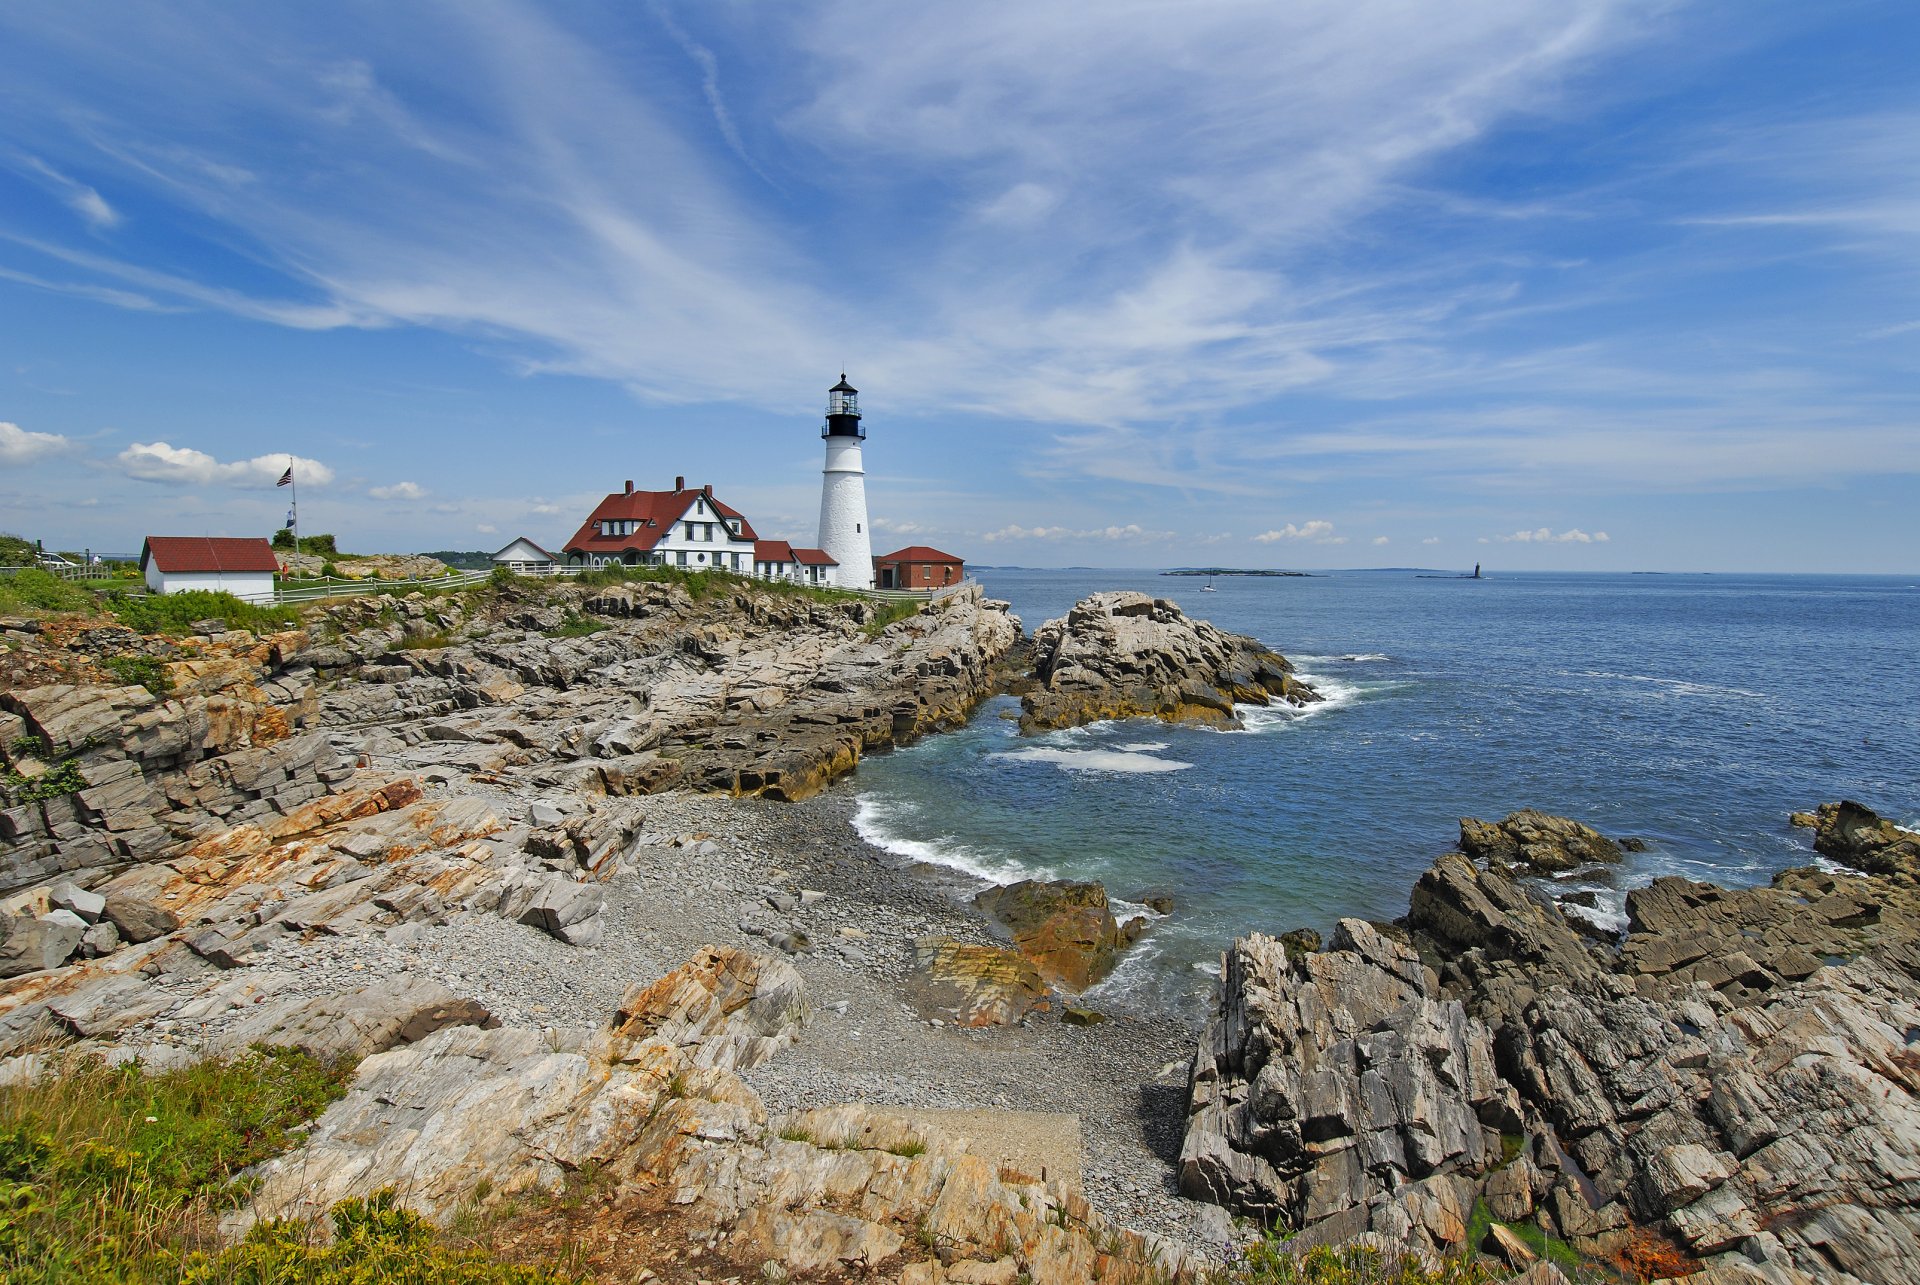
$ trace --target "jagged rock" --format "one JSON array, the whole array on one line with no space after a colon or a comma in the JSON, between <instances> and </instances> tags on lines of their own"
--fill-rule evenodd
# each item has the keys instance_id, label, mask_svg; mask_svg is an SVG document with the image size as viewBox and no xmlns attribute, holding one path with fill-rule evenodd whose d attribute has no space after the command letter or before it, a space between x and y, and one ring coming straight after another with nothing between
<instances>
[{"instance_id":1,"label":"jagged rock","mask_svg":"<svg viewBox=\"0 0 1920 1285\"><path fill-rule=\"evenodd\" d=\"M259 1044L297 1047L322 1060L366 1057L419 1040L447 1026L497 1027L499 1022L478 1001L460 997L438 983L426 979L400 978L309 1000L286 1000L272 1005L227 1032L224 1043L237 1049Z\"/></svg>"},{"instance_id":2,"label":"jagged rock","mask_svg":"<svg viewBox=\"0 0 1920 1285\"><path fill-rule=\"evenodd\" d=\"M967 944L940 937L921 937L914 942L916 972L910 986L923 1011L967 1027L1013 1024L1046 1002L1049 990L1032 962L1018 952L989 946Z\"/></svg>"},{"instance_id":3,"label":"jagged rock","mask_svg":"<svg viewBox=\"0 0 1920 1285\"><path fill-rule=\"evenodd\" d=\"M1815 850L1828 858L1873 874L1904 876L1908 880L1920 879L1920 834L1904 830L1864 806L1851 801L1820 804L1814 815Z\"/></svg>"},{"instance_id":4,"label":"jagged rock","mask_svg":"<svg viewBox=\"0 0 1920 1285\"><path fill-rule=\"evenodd\" d=\"M1047 621L1034 633L1034 680L1022 698L1021 731L1031 732L1120 717L1143 716L1239 727L1235 703L1266 705L1276 698L1300 706L1322 698L1292 675L1291 663L1254 640L1222 631L1208 622L1189 620L1175 603L1136 592L1097 593L1078 602L1066 617Z\"/></svg>"},{"instance_id":5,"label":"jagged rock","mask_svg":"<svg viewBox=\"0 0 1920 1285\"><path fill-rule=\"evenodd\" d=\"M1624 990L1551 902L1525 885L1491 870L1479 870L1463 856L1449 853L1436 860L1414 885L1406 923L1426 958L1435 966L1445 993L1473 998L1477 1011L1491 1018L1518 1015L1538 991L1555 986Z\"/></svg>"},{"instance_id":6,"label":"jagged rock","mask_svg":"<svg viewBox=\"0 0 1920 1285\"><path fill-rule=\"evenodd\" d=\"M1363 921L1342 919L1328 951L1294 956L1278 941L1258 934L1238 941L1228 954L1219 1007L1210 1017L1197 1049L1180 1176L1182 1192L1336 1241L1373 1229L1408 1238L1421 1249L1455 1248L1466 1232L1462 1214L1477 1185L1468 1180L1500 1162L1500 1132L1520 1127L1519 1099L1495 1075L1491 1033L1456 1000L1434 999L1420 957Z\"/></svg>"},{"instance_id":7,"label":"jagged rock","mask_svg":"<svg viewBox=\"0 0 1920 1285\"><path fill-rule=\"evenodd\" d=\"M1104 887L1096 882L1027 880L991 888L975 896L975 904L1008 926L1017 949L1032 960L1045 980L1075 991L1082 990L1110 972L1120 951L1138 935L1137 929L1130 935L1114 919Z\"/></svg>"},{"instance_id":8,"label":"jagged rock","mask_svg":"<svg viewBox=\"0 0 1920 1285\"><path fill-rule=\"evenodd\" d=\"M1460 820L1460 848L1469 858L1503 867L1517 866L1534 873L1557 873L1590 864L1619 862L1625 858L1621 846L1580 822L1525 808L1494 824L1467 817Z\"/></svg>"}]
</instances>

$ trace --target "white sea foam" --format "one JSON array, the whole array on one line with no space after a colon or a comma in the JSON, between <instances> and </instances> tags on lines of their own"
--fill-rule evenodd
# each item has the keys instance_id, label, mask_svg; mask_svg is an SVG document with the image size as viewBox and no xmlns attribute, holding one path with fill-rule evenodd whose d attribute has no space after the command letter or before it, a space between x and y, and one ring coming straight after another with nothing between
<instances>
[{"instance_id":1,"label":"white sea foam","mask_svg":"<svg viewBox=\"0 0 1920 1285\"><path fill-rule=\"evenodd\" d=\"M1617 910L1603 903L1595 908L1562 902L1558 907L1564 915L1580 918L1609 933L1619 934L1626 931L1629 921L1623 909Z\"/></svg>"},{"instance_id":2,"label":"white sea foam","mask_svg":"<svg viewBox=\"0 0 1920 1285\"><path fill-rule=\"evenodd\" d=\"M1730 697L1740 699L1766 699L1769 694L1735 687L1648 675L1603 671L1578 671L1568 676L1605 679L1646 684L1659 689L1659 694L1696 697Z\"/></svg>"},{"instance_id":3,"label":"white sea foam","mask_svg":"<svg viewBox=\"0 0 1920 1285\"><path fill-rule=\"evenodd\" d=\"M1050 763L1065 772L1100 772L1122 774L1145 774L1181 771L1192 767L1192 763L1158 757L1152 754L1114 749L1073 749L1045 746L1038 746L1018 751L998 752L986 756L991 759L1025 762Z\"/></svg>"},{"instance_id":4,"label":"white sea foam","mask_svg":"<svg viewBox=\"0 0 1920 1285\"><path fill-rule=\"evenodd\" d=\"M1374 653L1345 654L1338 659L1350 663L1370 663L1391 662L1394 658L1386 654Z\"/></svg>"},{"instance_id":5,"label":"white sea foam","mask_svg":"<svg viewBox=\"0 0 1920 1285\"><path fill-rule=\"evenodd\" d=\"M927 863L952 869L993 885L1025 879L1052 879L1057 877L1050 868L1029 866L1003 854L983 852L948 838L921 840L904 836L893 829L893 812L913 813L914 806L863 794L858 796L852 827L864 842L910 861Z\"/></svg>"},{"instance_id":6,"label":"white sea foam","mask_svg":"<svg viewBox=\"0 0 1920 1285\"><path fill-rule=\"evenodd\" d=\"M1116 747L1120 751L1132 753L1137 752L1157 752L1168 748L1168 742L1133 742L1121 744Z\"/></svg>"}]
</instances>

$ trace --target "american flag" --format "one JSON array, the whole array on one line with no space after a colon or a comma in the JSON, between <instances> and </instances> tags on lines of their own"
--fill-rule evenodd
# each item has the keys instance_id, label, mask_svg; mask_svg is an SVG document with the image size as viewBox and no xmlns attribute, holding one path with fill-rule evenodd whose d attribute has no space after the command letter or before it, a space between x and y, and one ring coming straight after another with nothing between
<instances>
[{"instance_id":1,"label":"american flag","mask_svg":"<svg viewBox=\"0 0 1920 1285\"><path fill-rule=\"evenodd\" d=\"M276 483L276 487L283 487L291 485L293 481L293 469L290 464Z\"/></svg>"}]
</instances>

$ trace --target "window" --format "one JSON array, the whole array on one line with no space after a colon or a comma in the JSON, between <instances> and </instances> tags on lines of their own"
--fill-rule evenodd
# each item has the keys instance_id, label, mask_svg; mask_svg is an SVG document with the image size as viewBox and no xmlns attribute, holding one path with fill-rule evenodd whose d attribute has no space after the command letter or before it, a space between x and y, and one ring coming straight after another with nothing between
<instances>
[{"instance_id":1,"label":"window","mask_svg":"<svg viewBox=\"0 0 1920 1285\"><path fill-rule=\"evenodd\" d=\"M862 530L862 524L856 522L856 533L860 533Z\"/></svg>"},{"instance_id":2,"label":"window","mask_svg":"<svg viewBox=\"0 0 1920 1285\"><path fill-rule=\"evenodd\" d=\"M676 554L676 566L684 567L688 565L687 555L685 551L681 551Z\"/></svg>"}]
</instances>

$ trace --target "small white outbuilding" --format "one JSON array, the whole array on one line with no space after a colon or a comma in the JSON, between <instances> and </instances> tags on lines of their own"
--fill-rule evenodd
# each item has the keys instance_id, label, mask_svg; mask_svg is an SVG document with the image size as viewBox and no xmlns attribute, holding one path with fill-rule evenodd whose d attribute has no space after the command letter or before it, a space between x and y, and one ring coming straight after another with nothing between
<instances>
[{"instance_id":1,"label":"small white outbuilding","mask_svg":"<svg viewBox=\"0 0 1920 1285\"><path fill-rule=\"evenodd\" d=\"M540 575L549 573L558 562L556 556L524 537L519 537L502 549L492 554L490 560L496 566L505 566L518 574Z\"/></svg>"},{"instance_id":2,"label":"small white outbuilding","mask_svg":"<svg viewBox=\"0 0 1920 1285\"><path fill-rule=\"evenodd\" d=\"M243 599L256 602L272 602L279 565L268 540L259 538L187 537L149 537L144 541L140 562L146 583L151 592L163 594L196 590L223 591Z\"/></svg>"}]
</instances>

